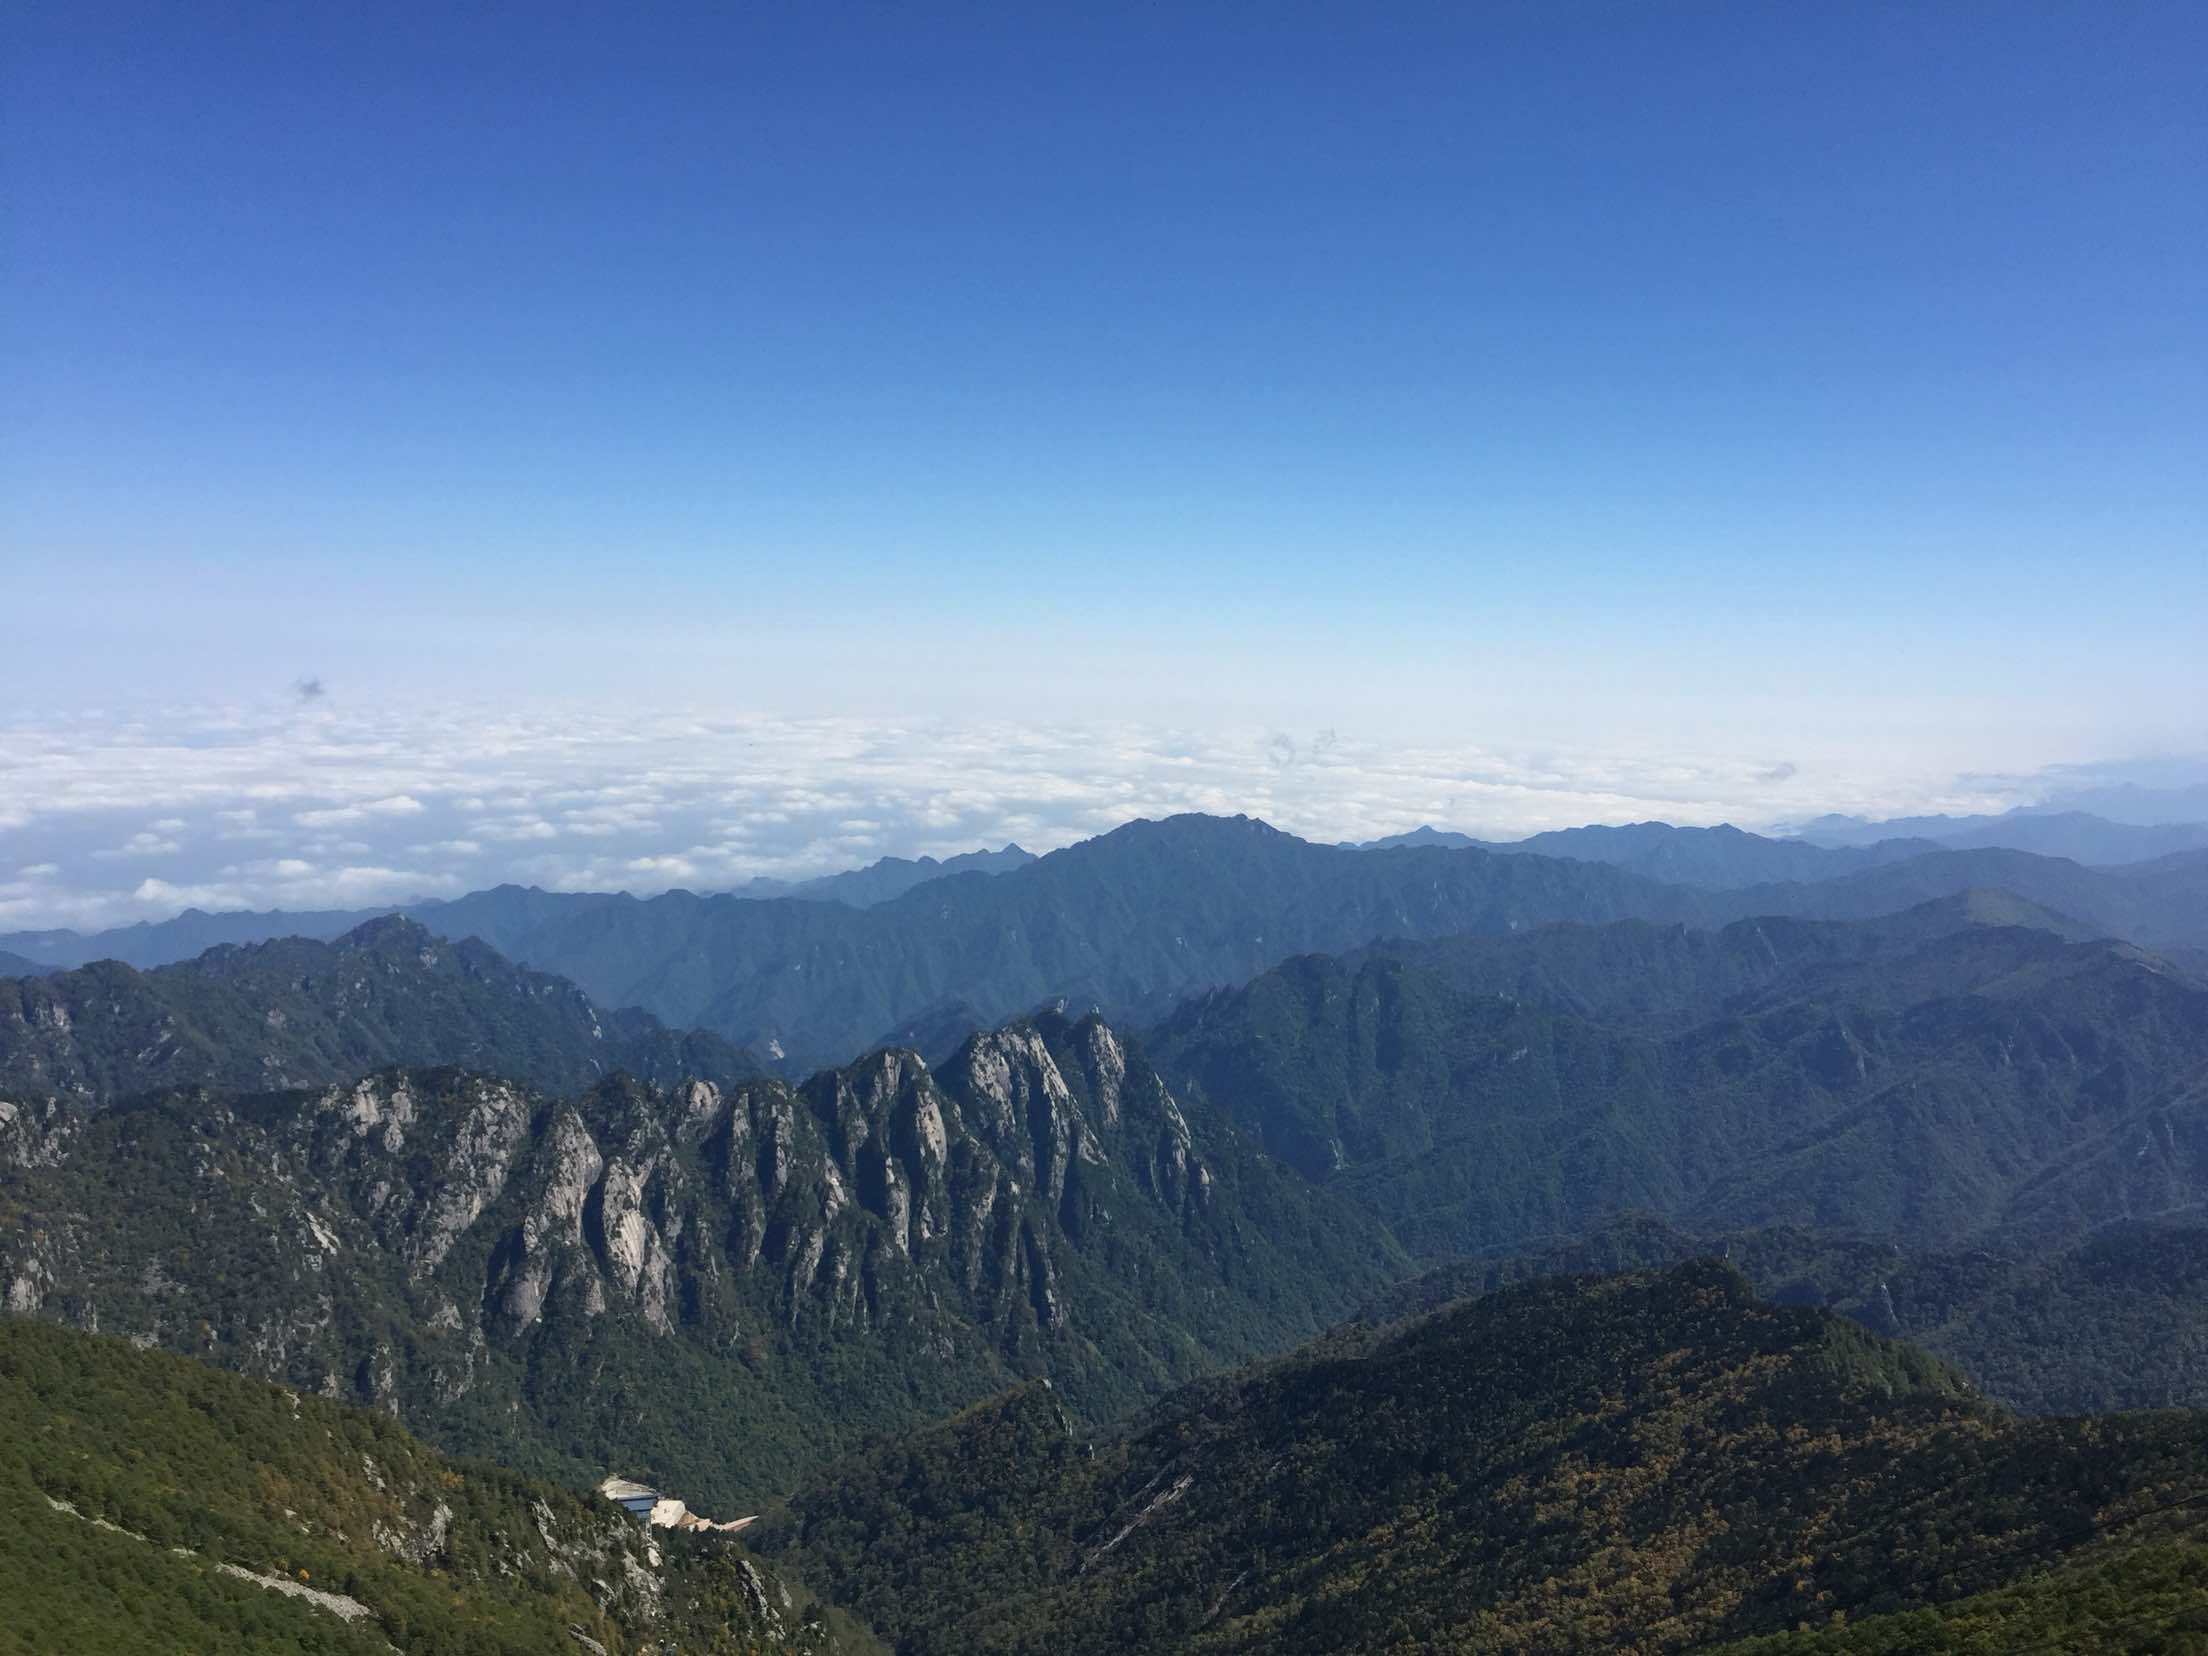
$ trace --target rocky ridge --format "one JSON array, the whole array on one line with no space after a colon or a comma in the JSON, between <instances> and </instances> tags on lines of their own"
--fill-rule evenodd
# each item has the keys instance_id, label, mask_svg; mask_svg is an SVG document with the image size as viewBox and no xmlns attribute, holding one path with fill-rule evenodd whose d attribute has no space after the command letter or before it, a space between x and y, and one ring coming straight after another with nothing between
<instances>
[{"instance_id":1,"label":"rocky ridge","mask_svg":"<svg viewBox=\"0 0 2208 1656\"><path fill-rule=\"evenodd\" d=\"M944 1413L1017 1377L1050 1376L1082 1413L1101 1420L1207 1368L1276 1348L1346 1312L1397 1274L1401 1259L1377 1229L1264 1158L1228 1127L1189 1113L1105 1022L1048 1017L973 1037L939 1074L908 1052L886 1051L807 1080L653 1087L623 1076L566 1097L463 1071L392 1070L314 1090L246 1098L196 1089L151 1095L86 1116L34 1101L0 1105L0 1280L10 1307L130 1336L394 1412L447 1444L569 1474L669 1466L709 1508L765 1492L858 1433Z\"/></svg>"}]
</instances>

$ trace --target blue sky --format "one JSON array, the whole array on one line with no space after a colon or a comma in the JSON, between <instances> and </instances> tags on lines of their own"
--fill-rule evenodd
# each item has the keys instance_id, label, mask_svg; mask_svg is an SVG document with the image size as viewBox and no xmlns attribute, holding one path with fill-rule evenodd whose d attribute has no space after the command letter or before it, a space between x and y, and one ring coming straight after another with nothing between
<instances>
[{"instance_id":1,"label":"blue sky","mask_svg":"<svg viewBox=\"0 0 2208 1656\"><path fill-rule=\"evenodd\" d=\"M683 8L16 4L0 20L0 552L9 567L0 656L16 700L262 703L308 672L350 697L706 704L807 717L1111 719L1706 755L1822 775L1963 773L2196 749L2208 687L2208 304L2208 13L2193 5L918 5L807 2Z\"/></svg>"}]
</instances>

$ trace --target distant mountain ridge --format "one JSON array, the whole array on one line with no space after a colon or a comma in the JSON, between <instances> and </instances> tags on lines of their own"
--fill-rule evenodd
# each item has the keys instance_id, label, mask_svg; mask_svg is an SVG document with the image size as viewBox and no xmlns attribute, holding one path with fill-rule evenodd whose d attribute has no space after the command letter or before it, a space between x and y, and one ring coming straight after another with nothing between
<instances>
[{"instance_id":1,"label":"distant mountain ridge","mask_svg":"<svg viewBox=\"0 0 2208 1656\"><path fill-rule=\"evenodd\" d=\"M1539 832L1516 840L1489 840L1427 826L1344 848L1371 851L1429 848L1543 856L1606 864L1669 883L1728 888L1781 880L1833 878L1940 848L1933 840L1896 839L1858 847L1814 844L1802 839L1760 835L1726 824L1698 828L1653 820L1621 825L1595 825Z\"/></svg>"},{"instance_id":2,"label":"distant mountain ridge","mask_svg":"<svg viewBox=\"0 0 2208 1656\"><path fill-rule=\"evenodd\" d=\"M650 898L503 887L409 910L439 934L478 937L509 958L572 979L602 1005L637 1005L676 1027L701 1027L798 1067L840 1061L885 1034L958 1000L992 1022L1056 1000L1140 1018L1192 992L1241 982L1298 953L1354 951L1378 939L1508 934L1562 921L1599 924L1626 919L1709 927L1756 915L1859 919L1970 891L2000 889L2104 934L2172 950L2208 947L2208 852L2181 854L2128 870L2090 870L2068 861L2003 850L1933 851L1827 878L1719 888L1670 883L1600 862L1427 845L1368 852L1310 844L1250 819L1186 816L1131 824L1001 874L938 877L874 906L670 892Z\"/></svg>"},{"instance_id":3,"label":"distant mountain ridge","mask_svg":"<svg viewBox=\"0 0 2208 1656\"><path fill-rule=\"evenodd\" d=\"M1485 840L1428 826L1355 846L1364 850L1425 847L1550 856L1605 863L1660 880L1725 889L1785 881L1809 882L1836 878L1940 850L2012 849L2096 866L2131 866L2178 853L2208 850L2208 824L2177 824L2148 828L2109 821L2080 812L2015 811L1999 817L1920 817L1877 822L1842 816L1819 817L1792 834L1756 834L1724 823L1713 827L1683 827L1659 821L1544 831L1513 841Z\"/></svg>"},{"instance_id":4,"label":"distant mountain ridge","mask_svg":"<svg viewBox=\"0 0 2208 1656\"><path fill-rule=\"evenodd\" d=\"M1800 841L1836 848L1869 847L1898 837L1930 841L1951 849L2007 849L2065 858L2090 866L2116 866L2145 862L2175 853L2208 850L2208 822L2146 825L2114 821L2082 811L2023 808L1997 815L1916 817L1876 821L1844 815L1828 815L1807 821L1797 830Z\"/></svg>"},{"instance_id":5,"label":"distant mountain ridge","mask_svg":"<svg viewBox=\"0 0 2208 1656\"><path fill-rule=\"evenodd\" d=\"M0 976L27 975L115 959L143 970L195 958L207 949L227 944L244 945L290 936L328 940L379 916L402 912L433 920L452 900L430 899L415 903L354 910L208 912L191 907L168 921L142 921L89 934L59 928L0 935ZM966 873L997 874L1034 862L1035 856L1010 842L998 851L978 850L944 859L884 857L865 867L793 882L759 876L729 895L743 898L830 901L861 908L890 899L931 880ZM459 935L440 927L440 935ZM587 894L609 899L617 894Z\"/></svg>"},{"instance_id":6,"label":"distant mountain ridge","mask_svg":"<svg viewBox=\"0 0 2208 1656\"><path fill-rule=\"evenodd\" d=\"M1013 842L996 851L979 850L941 859L925 856L914 859L887 856L866 867L799 881L787 881L758 876L735 890L732 895L761 898L783 897L837 901L859 908L886 901L930 880L968 873L1001 874L1035 861L1035 855Z\"/></svg>"},{"instance_id":7,"label":"distant mountain ridge","mask_svg":"<svg viewBox=\"0 0 2208 1656\"><path fill-rule=\"evenodd\" d=\"M60 1095L83 1106L158 1088L189 1086L257 1092L335 1083L393 1064L469 1067L555 1090L577 1090L620 1071L663 1086L695 1077L727 1086L764 1072L758 1058L709 1033L671 1031L646 1012L601 1009L569 981L516 966L473 937L447 944L413 920L388 915L365 923L330 943L297 937L247 945L219 945L194 960L140 973L115 961L0 983L0 1095L21 1099Z\"/></svg>"}]
</instances>

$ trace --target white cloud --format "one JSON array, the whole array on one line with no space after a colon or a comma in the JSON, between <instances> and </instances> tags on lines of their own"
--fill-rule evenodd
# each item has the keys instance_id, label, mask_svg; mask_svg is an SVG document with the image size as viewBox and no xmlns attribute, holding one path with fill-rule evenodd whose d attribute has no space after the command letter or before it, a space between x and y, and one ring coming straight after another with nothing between
<instances>
[{"instance_id":1,"label":"white cloud","mask_svg":"<svg viewBox=\"0 0 2208 1656\"><path fill-rule=\"evenodd\" d=\"M164 837L151 831L140 831L121 846L95 850L91 854L94 858L108 860L148 856L164 856L176 854L183 849L181 841Z\"/></svg>"},{"instance_id":2,"label":"white cloud","mask_svg":"<svg viewBox=\"0 0 2208 1656\"><path fill-rule=\"evenodd\" d=\"M319 828L355 824L378 817L414 816L423 812L426 806L410 795L398 794L341 806L294 813L293 821L302 827Z\"/></svg>"},{"instance_id":3,"label":"white cloud","mask_svg":"<svg viewBox=\"0 0 2208 1656\"><path fill-rule=\"evenodd\" d=\"M662 884L670 882L680 884L695 880L699 875L698 865L685 857L669 855L631 859L625 866L630 873Z\"/></svg>"},{"instance_id":4,"label":"white cloud","mask_svg":"<svg viewBox=\"0 0 2208 1656\"><path fill-rule=\"evenodd\" d=\"M312 719L229 708L72 715L36 724L0 713L0 864L20 871L0 888L0 928L110 925L198 907L357 907L516 879L562 889L724 889L761 874L789 878L833 871L884 854L940 856L1014 840L1044 852L1131 819L1183 811L1247 812L1315 840L1367 839L1427 823L1500 837L1593 821L1771 824L1825 811L1996 810L2035 796L2033 779L1836 770L1812 758L1778 759L1767 746L1719 755L1406 742L1379 730L1182 730L1127 724L767 719L677 709L655 714L589 708L322 707ZM197 820L216 830L201 841L177 825Z\"/></svg>"},{"instance_id":5,"label":"white cloud","mask_svg":"<svg viewBox=\"0 0 2208 1656\"><path fill-rule=\"evenodd\" d=\"M515 842L556 839L561 830L541 818L524 818L520 819L484 820L473 824L473 832L483 837L496 840Z\"/></svg>"}]
</instances>

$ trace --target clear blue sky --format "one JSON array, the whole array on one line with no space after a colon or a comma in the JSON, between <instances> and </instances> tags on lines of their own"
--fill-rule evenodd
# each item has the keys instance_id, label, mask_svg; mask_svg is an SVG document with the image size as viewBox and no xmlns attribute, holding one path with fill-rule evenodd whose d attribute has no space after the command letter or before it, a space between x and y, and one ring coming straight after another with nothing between
<instances>
[{"instance_id":1,"label":"clear blue sky","mask_svg":"<svg viewBox=\"0 0 2208 1656\"><path fill-rule=\"evenodd\" d=\"M12 691L262 694L310 670L348 688L692 691L807 708L1066 703L1386 722L1392 708L1554 722L1564 736L1640 720L1720 743L1729 709L1831 747L1871 720L1944 720L1958 747L2051 731L2042 760L2175 743L2208 698L2208 10L2197 5L743 4L685 7L18 4L0 22L6 236L0 295L0 545L12 594L0 631Z\"/></svg>"}]
</instances>

